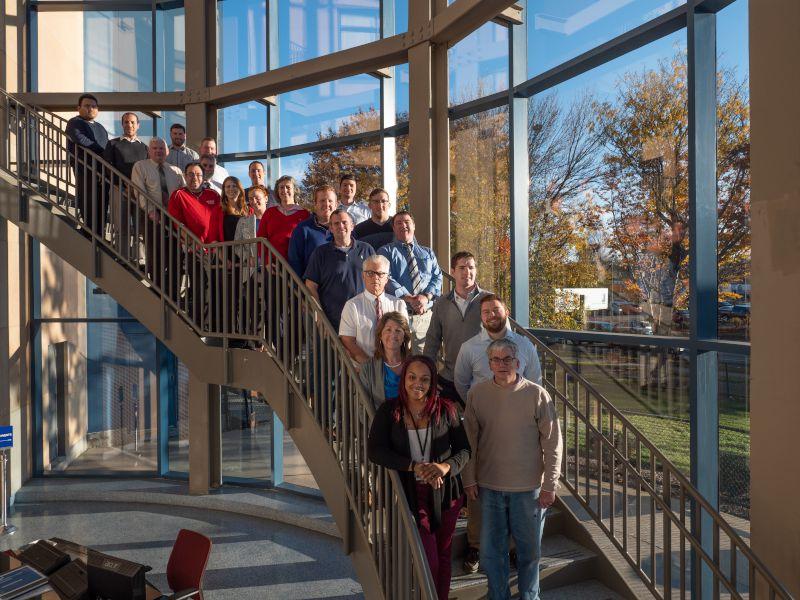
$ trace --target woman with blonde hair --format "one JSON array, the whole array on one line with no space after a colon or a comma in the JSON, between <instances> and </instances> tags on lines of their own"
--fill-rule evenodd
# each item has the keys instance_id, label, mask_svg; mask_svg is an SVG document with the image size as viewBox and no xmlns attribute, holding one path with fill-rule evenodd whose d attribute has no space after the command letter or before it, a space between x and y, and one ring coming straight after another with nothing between
<instances>
[{"instance_id":1,"label":"woman with blonde hair","mask_svg":"<svg viewBox=\"0 0 800 600\"><path fill-rule=\"evenodd\" d=\"M406 317L399 312L388 312L380 318L376 328L374 357L363 364L360 371L360 378L376 410L386 399L393 399L398 397L399 380L403 362L410 353L411 334Z\"/></svg>"}]
</instances>

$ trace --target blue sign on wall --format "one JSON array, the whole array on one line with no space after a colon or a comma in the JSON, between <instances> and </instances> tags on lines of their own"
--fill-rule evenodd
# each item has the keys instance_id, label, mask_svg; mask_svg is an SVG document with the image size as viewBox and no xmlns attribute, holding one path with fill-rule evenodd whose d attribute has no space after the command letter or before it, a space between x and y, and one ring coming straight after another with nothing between
<instances>
[{"instance_id":1,"label":"blue sign on wall","mask_svg":"<svg viewBox=\"0 0 800 600\"><path fill-rule=\"evenodd\" d=\"M13 426L0 426L0 448L6 448L13 447Z\"/></svg>"}]
</instances>

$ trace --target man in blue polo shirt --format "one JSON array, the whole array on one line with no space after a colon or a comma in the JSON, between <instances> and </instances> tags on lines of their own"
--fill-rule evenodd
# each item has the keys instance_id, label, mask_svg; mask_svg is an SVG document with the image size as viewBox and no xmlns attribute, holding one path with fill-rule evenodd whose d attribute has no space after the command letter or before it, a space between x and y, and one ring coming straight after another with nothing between
<instances>
[{"instance_id":1,"label":"man in blue polo shirt","mask_svg":"<svg viewBox=\"0 0 800 600\"><path fill-rule=\"evenodd\" d=\"M376 254L370 245L352 238L353 222L346 210L339 208L332 213L330 219L330 229L334 240L315 249L311 255L303 278L311 293L319 302L324 312L336 331L338 331L342 309L346 301L365 290L361 273L364 259Z\"/></svg>"},{"instance_id":2,"label":"man in blue polo shirt","mask_svg":"<svg viewBox=\"0 0 800 600\"><path fill-rule=\"evenodd\" d=\"M323 185L314 189L314 213L307 219L299 223L292 233L289 244L288 259L290 265L300 278L304 275L311 255L316 248L332 240L332 235L329 228L331 214L336 208L338 202L336 193L333 187L329 185Z\"/></svg>"}]
</instances>

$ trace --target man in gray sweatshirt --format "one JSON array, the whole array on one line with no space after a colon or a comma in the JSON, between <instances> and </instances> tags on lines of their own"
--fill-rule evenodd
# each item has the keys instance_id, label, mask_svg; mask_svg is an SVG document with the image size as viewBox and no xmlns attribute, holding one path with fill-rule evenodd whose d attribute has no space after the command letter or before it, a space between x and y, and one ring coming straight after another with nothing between
<instances>
[{"instance_id":1,"label":"man in gray sweatshirt","mask_svg":"<svg viewBox=\"0 0 800 600\"><path fill-rule=\"evenodd\" d=\"M483 526L481 533L480 562L488 578L488 600L504 600L510 598L509 579L509 532L513 538L517 555L519 593L521 600L539 600L539 567L545 512L554 502L560 473L563 444L555 405L545 389L519 375L518 346L510 339L501 338L491 342L486 351L494 378L473 385L468 393L464 424L472 451L472 458L461 475L468 499L475 500L480 496Z\"/></svg>"},{"instance_id":2,"label":"man in gray sweatshirt","mask_svg":"<svg viewBox=\"0 0 800 600\"><path fill-rule=\"evenodd\" d=\"M457 400L463 406L466 399L460 397L454 384L454 369L457 357L463 343L478 333L481 327L480 300L490 293L480 288L477 283L477 269L474 255L467 251L461 251L451 256L451 273L455 281L455 288L445 295L440 296L433 305L430 325L425 339L424 354L433 360L437 360L440 350L442 351L442 367L439 372L439 382L442 395L450 399Z\"/></svg>"}]
</instances>

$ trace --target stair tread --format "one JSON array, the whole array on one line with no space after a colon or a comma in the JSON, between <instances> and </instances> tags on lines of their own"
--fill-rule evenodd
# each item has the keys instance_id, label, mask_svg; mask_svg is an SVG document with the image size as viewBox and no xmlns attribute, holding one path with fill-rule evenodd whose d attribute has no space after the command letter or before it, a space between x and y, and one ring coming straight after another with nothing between
<instances>
[{"instance_id":1,"label":"stair tread","mask_svg":"<svg viewBox=\"0 0 800 600\"><path fill-rule=\"evenodd\" d=\"M542 600L621 600L624 598L600 582L600 581L591 579L541 592Z\"/></svg>"},{"instance_id":2,"label":"stair tread","mask_svg":"<svg viewBox=\"0 0 800 600\"><path fill-rule=\"evenodd\" d=\"M561 534L544 536L542 540L542 556L540 564L540 573L543 580L547 577L548 572L558 570L569 565L593 559L597 555L585 547ZM468 574L463 572L463 556L453 557L453 571L451 588L455 590L462 588L485 584L487 578L483 572ZM516 575L516 571L512 569L512 575Z\"/></svg>"}]
</instances>

